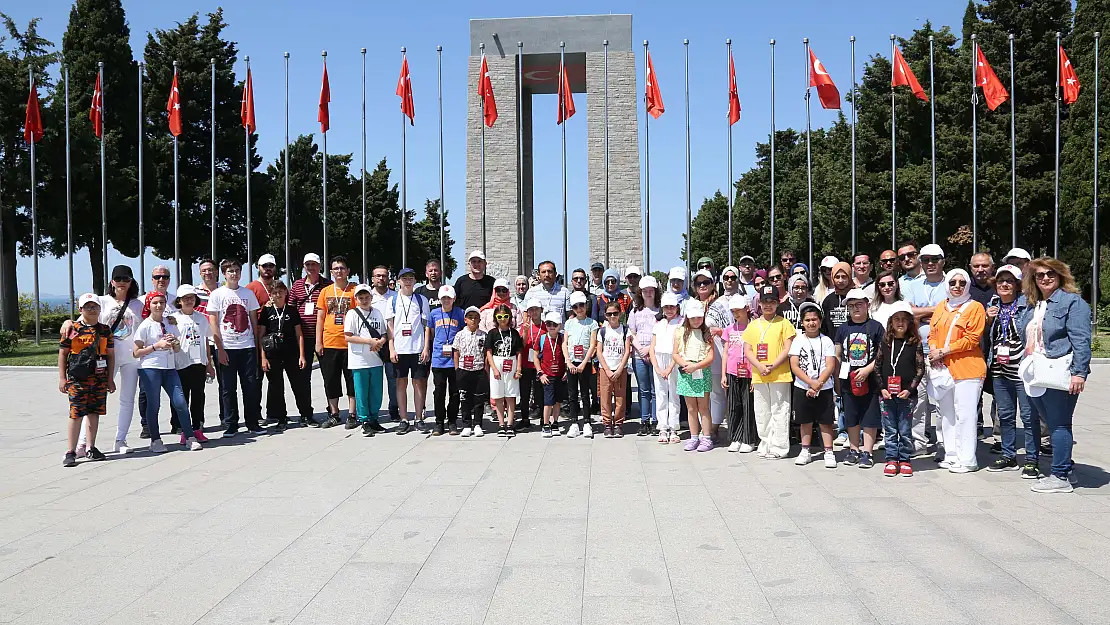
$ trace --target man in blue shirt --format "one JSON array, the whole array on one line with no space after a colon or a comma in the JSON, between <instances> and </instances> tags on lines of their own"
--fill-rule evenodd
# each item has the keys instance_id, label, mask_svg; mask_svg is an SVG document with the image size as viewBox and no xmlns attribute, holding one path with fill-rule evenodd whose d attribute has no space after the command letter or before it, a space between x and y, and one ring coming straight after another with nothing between
<instances>
[{"instance_id":1,"label":"man in blue shirt","mask_svg":"<svg viewBox=\"0 0 1110 625\"><path fill-rule=\"evenodd\" d=\"M913 278L903 281L901 286L903 298L909 303L919 324L918 330L925 354L929 353L928 340L930 329L930 321L936 306L947 298L947 288L944 271L945 257L942 248L936 244L929 244L922 247L919 258L922 278ZM926 390L926 380L923 379L913 412L912 427L915 454L925 453L929 443L927 431L931 425L931 408ZM940 435L940 430L936 429L938 448L938 457L942 457L939 449L943 442Z\"/></svg>"}]
</instances>

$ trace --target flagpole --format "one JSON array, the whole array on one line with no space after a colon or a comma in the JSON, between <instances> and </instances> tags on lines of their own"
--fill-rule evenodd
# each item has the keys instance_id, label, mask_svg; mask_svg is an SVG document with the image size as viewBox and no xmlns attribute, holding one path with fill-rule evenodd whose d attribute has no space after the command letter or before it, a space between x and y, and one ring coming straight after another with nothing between
<instances>
[{"instance_id":1,"label":"flagpole","mask_svg":"<svg viewBox=\"0 0 1110 625\"><path fill-rule=\"evenodd\" d=\"M892 64L891 85L891 153L891 201L892 249L897 248L896 223L896 118L894 81L895 73L895 34L890 34L891 50L891 60Z\"/></svg>"},{"instance_id":2,"label":"flagpole","mask_svg":"<svg viewBox=\"0 0 1110 625\"><path fill-rule=\"evenodd\" d=\"M173 143L174 173L174 209L173 213L174 217L174 255L175 275L180 284L182 275L181 268L180 242L179 203L179 162L178 137L174 134ZM178 61L174 60L173 63L175 81L176 83Z\"/></svg>"},{"instance_id":3,"label":"flagpole","mask_svg":"<svg viewBox=\"0 0 1110 625\"><path fill-rule=\"evenodd\" d=\"M218 262L216 254L216 184L216 72L215 59L211 57L210 62L211 94L211 103L210 112L211 116L210 129L211 136L210 141L211 146L210 163L210 222L211 244L211 258ZM247 265L252 262L248 258Z\"/></svg>"},{"instance_id":4,"label":"flagpole","mask_svg":"<svg viewBox=\"0 0 1110 625\"><path fill-rule=\"evenodd\" d=\"M286 267L286 273L290 280L293 280L294 265L290 250L289 227L289 210L290 206L289 197L289 77L289 53L285 51L284 55L285 85L285 147L283 157L284 183L284 247Z\"/></svg>"},{"instance_id":5,"label":"flagpole","mask_svg":"<svg viewBox=\"0 0 1110 625\"><path fill-rule=\"evenodd\" d=\"M1060 68L1061 33L1057 31L1056 36L1056 67L1055 98L1056 102L1055 113L1055 155L1054 178L1054 212L1053 257L1059 257L1059 201L1060 153Z\"/></svg>"},{"instance_id":6,"label":"flagpole","mask_svg":"<svg viewBox=\"0 0 1110 625\"><path fill-rule=\"evenodd\" d=\"M1010 91L1011 113L1010 135L1011 141L1011 184L1012 188L1011 199L1012 227L1012 237L1011 248L1017 248L1017 223L1016 200L1016 155L1015 140L1016 106L1014 51L1014 33L1008 34L1010 61Z\"/></svg>"},{"instance_id":7,"label":"flagpole","mask_svg":"<svg viewBox=\"0 0 1110 625\"><path fill-rule=\"evenodd\" d=\"M366 227L367 223L366 176L367 159L366 136L367 123L366 108L366 56L367 50L364 46L361 50L362 74L362 172L361 177L362 209L361 218L362 230L360 236L362 244L362 271L360 275L363 283L368 283L368 260Z\"/></svg>"},{"instance_id":8,"label":"flagpole","mask_svg":"<svg viewBox=\"0 0 1110 625\"><path fill-rule=\"evenodd\" d=\"M560 105L564 109L559 112L563 119L561 124L562 162L562 174L563 210L562 214L563 234L563 270L566 277L568 270L568 233L567 210L567 177L566 154L566 126L567 122L565 102L570 93L565 93ZM570 84L565 74L565 42L560 41L560 88Z\"/></svg>"},{"instance_id":9,"label":"flagpole","mask_svg":"<svg viewBox=\"0 0 1110 625\"><path fill-rule=\"evenodd\" d=\"M39 266L36 188L36 165L35 138L32 131L29 149L30 150L31 182L30 188L31 204L32 232L34 307L35 329L35 342L38 346L41 342L41 336ZM28 67L30 90L36 90L33 73L33 68ZM36 107L37 105L37 93L36 95Z\"/></svg>"},{"instance_id":10,"label":"flagpole","mask_svg":"<svg viewBox=\"0 0 1110 625\"><path fill-rule=\"evenodd\" d=\"M931 138L931 169L932 187L931 202L932 206L931 223L932 243L936 243L936 137L935 114L935 100L934 87L935 83L934 72L934 36L930 35L929 40L930 68L930 116Z\"/></svg>"},{"instance_id":11,"label":"flagpole","mask_svg":"<svg viewBox=\"0 0 1110 625\"><path fill-rule=\"evenodd\" d=\"M437 44L437 83L439 118L439 158L440 192L439 254L441 275L446 276L445 222L445 202L443 124L442 64L442 46Z\"/></svg>"},{"instance_id":12,"label":"flagpole","mask_svg":"<svg viewBox=\"0 0 1110 625\"><path fill-rule=\"evenodd\" d=\"M324 261L330 267L330 257L328 253L328 230L327 207L327 130L322 130L322 216ZM325 70L326 71L327 50L323 50L321 54Z\"/></svg>"},{"instance_id":13,"label":"flagpole","mask_svg":"<svg viewBox=\"0 0 1110 625\"><path fill-rule=\"evenodd\" d=\"M605 265L607 269L611 266L610 243L610 218L609 195L609 154L608 91L608 48L609 42L607 38L603 42L603 74L604 96L603 111L604 131L603 135L604 149L604 215L605 247L604 251Z\"/></svg>"},{"instance_id":14,"label":"flagpole","mask_svg":"<svg viewBox=\"0 0 1110 625\"><path fill-rule=\"evenodd\" d=\"M104 108L106 86L104 80L104 64L102 60L98 64L98 79L100 83L100 115L102 128L100 140L101 182L101 224L103 276L105 287L109 282L108 252L107 217L106 182L106 134Z\"/></svg>"},{"instance_id":15,"label":"flagpole","mask_svg":"<svg viewBox=\"0 0 1110 625\"><path fill-rule=\"evenodd\" d=\"M771 250L775 248L775 136L776 132L775 111L775 39L771 39L769 43L770 47L770 79L770 112L771 127L770 138L770 230Z\"/></svg>"},{"instance_id":16,"label":"flagpole","mask_svg":"<svg viewBox=\"0 0 1110 625\"><path fill-rule=\"evenodd\" d=\"M402 152L401 175L401 259L402 267L407 266L407 146L405 114L402 109ZM407 59L406 47L402 47L401 50L403 62ZM405 88L410 88L411 80L406 78L409 83ZM483 221L484 219L484 208L483 210Z\"/></svg>"},{"instance_id":17,"label":"flagpole","mask_svg":"<svg viewBox=\"0 0 1110 625\"><path fill-rule=\"evenodd\" d=\"M856 38L853 34L850 38L851 50L852 102L851 136L851 250L854 256L857 249L857 227L856 222L857 200L856 155L857 97L856 84L856 75L855 48Z\"/></svg>"},{"instance_id":18,"label":"flagpole","mask_svg":"<svg viewBox=\"0 0 1110 625\"><path fill-rule=\"evenodd\" d=\"M485 98L480 96L480 113L481 117L480 121L481 147L481 176L480 180L481 192L481 238L482 250L485 251L487 244L486 203L486 167L485 144ZM479 44L482 61L486 61L484 52L485 46L484 42ZM479 76L479 91L485 79L484 73Z\"/></svg>"},{"instance_id":19,"label":"flagpole","mask_svg":"<svg viewBox=\"0 0 1110 625\"><path fill-rule=\"evenodd\" d=\"M728 207L728 211L727 215L728 221L728 265L733 265L733 156L732 133L732 123L731 119L727 119L728 125L728 153L727 157L728 179L727 193ZM726 43L729 78L731 83L731 61L732 57L731 48L732 43L731 38L727 38ZM773 258L773 246L771 253Z\"/></svg>"},{"instance_id":20,"label":"flagpole","mask_svg":"<svg viewBox=\"0 0 1110 625\"><path fill-rule=\"evenodd\" d=\"M69 75L69 66L64 64L65 122L66 202L66 229L70 316L74 316L76 311L74 302L75 298L74 277L73 254L72 205L71 178L70 114Z\"/></svg>"},{"instance_id":21,"label":"flagpole","mask_svg":"<svg viewBox=\"0 0 1110 625\"><path fill-rule=\"evenodd\" d=\"M140 283L144 281L146 275L145 270L144 212L143 205L143 149L145 120L143 110L143 98L142 91L145 63L140 60L138 64L138 128L138 165L137 169L138 175L138 194L137 198L138 206L138 242Z\"/></svg>"},{"instance_id":22,"label":"flagpole","mask_svg":"<svg viewBox=\"0 0 1110 625\"><path fill-rule=\"evenodd\" d=\"M972 183L972 253L978 252L977 224L977 168L978 164L977 157L977 96L976 87L978 82L977 75L978 47L976 34L972 34L971 38L973 47L971 56L972 78L972 144L973 150Z\"/></svg>"},{"instance_id":23,"label":"flagpole","mask_svg":"<svg viewBox=\"0 0 1110 625\"><path fill-rule=\"evenodd\" d=\"M807 169L807 201L808 223L808 250L807 263L812 269L814 256L813 243L813 208L812 185L811 132L810 93L810 72L812 71L808 38L802 38L805 50L806 72L805 106L806 114L806 147Z\"/></svg>"},{"instance_id":24,"label":"flagpole","mask_svg":"<svg viewBox=\"0 0 1110 625\"><path fill-rule=\"evenodd\" d=\"M1097 309L1099 298L1100 283L1099 279L1100 265L1100 247L1098 237L1099 206L1098 201L1099 141L1099 54L1100 31L1095 31L1094 36L1095 49L1094 90L1094 158L1092 239L1093 243L1092 294L1092 306ZM1096 334L1098 326L1098 315L1094 314L1092 318L1092 337Z\"/></svg>"},{"instance_id":25,"label":"flagpole","mask_svg":"<svg viewBox=\"0 0 1110 625\"><path fill-rule=\"evenodd\" d=\"M523 161L523 127L522 123L523 105L523 42L518 40L517 71L517 108L516 112L517 136L517 146L518 150L517 159L517 181L518 225L517 229L518 241L518 274L525 274L524 259L525 246L524 241L525 233L523 213L523 172L524 168ZM442 119L441 121L441 139L442 137ZM441 99L441 111L442 109L442 97Z\"/></svg>"},{"instance_id":26,"label":"flagpole","mask_svg":"<svg viewBox=\"0 0 1110 625\"><path fill-rule=\"evenodd\" d=\"M644 251L645 265L644 270L650 272L650 224L651 218L650 203L650 116L647 111L647 99L645 95L644 103L645 107L644 142L645 164L645 210L644 233ZM648 63L647 58L649 43L646 38L643 43L644 49L644 61L645 81L649 79L648 74ZM688 267L691 262L687 256L686 263Z\"/></svg>"},{"instance_id":27,"label":"flagpole","mask_svg":"<svg viewBox=\"0 0 1110 625\"><path fill-rule=\"evenodd\" d=\"M690 135L689 76L689 39L683 39L685 58L685 103L686 125L686 256L688 265L692 267L695 265L691 261L692 246L691 235L691 162Z\"/></svg>"},{"instance_id":28,"label":"flagpole","mask_svg":"<svg viewBox=\"0 0 1110 625\"><path fill-rule=\"evenodd\" d=\"M254 258L252 240L252 222L251 199L250 185L252 170L250 155L250 130L249 126L244 126L245 140L245 180L246 202L246 226L247 232L248 280L253 281ZM250 77L250 59L248 55L244 57L246 66L247 76ZM244 92L246 89L246 81L244 84ZM244 93L244 101L246 98L246 93ZM251 96L253 99L253 92Z\"/></svg>"}]
</instances>

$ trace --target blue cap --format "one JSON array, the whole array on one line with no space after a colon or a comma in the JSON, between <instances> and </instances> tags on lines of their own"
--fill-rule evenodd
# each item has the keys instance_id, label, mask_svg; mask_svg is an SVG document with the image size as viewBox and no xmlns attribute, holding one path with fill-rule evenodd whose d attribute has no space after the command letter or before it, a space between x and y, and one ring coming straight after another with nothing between
<instances>
[{"instance_id":1,"label":"blue cap","mask_svg":"<svg viewBox=\"0 0 1110 625\"><path fill-rule=\"evenodd\" d=\"M411 268L405 267L400 270L397 274L398 279L399 278L407 274L411 274L415 276L415 271Z\"/></svg>"}]
</instances>

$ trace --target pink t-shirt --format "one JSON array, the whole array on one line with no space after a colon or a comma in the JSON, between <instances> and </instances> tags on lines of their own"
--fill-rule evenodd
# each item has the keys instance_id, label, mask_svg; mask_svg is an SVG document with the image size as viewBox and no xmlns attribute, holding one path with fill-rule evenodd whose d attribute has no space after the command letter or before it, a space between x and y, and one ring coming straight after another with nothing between
<instances>
[{"instance_id":1,"label":"pink t-shirt","mask_svg":"<svg viewBox=\"0 0 1110 625\"><path fill-rule=\"evenodd\" d=\"M742 336L747 325L734 321L722 330L721 341L727 346L726 363L726 373L743 378L751 378L750 365L747 361Z\"/></svg>"}]
</instances>

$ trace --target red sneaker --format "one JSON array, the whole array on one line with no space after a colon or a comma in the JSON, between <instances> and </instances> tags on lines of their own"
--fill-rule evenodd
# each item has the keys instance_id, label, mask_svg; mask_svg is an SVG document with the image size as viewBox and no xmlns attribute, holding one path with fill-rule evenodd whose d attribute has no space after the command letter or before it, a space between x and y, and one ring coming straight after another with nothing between
<instances>
[{"instance_id":1,"label":"red sneaker","mask_svg":"<svg viewBox=\"0 0 1110 625\"><path fill-rule=\"evenodd\" d=\"M194 436L198 442L204 443L208 441L208 438L206 437L201 429L194 429Z\"/></svg>"},{"instance_id":2,"label":"red sneaker","mask_svg":"<svg viewBox=\"0 0 1110 625\"><path fill-rule=\"evenodd\" d=\"M893 461L889 461L885 463L884 471L884 475L889 477L893 477L899 475L899 466L897 462Z\"/></svg>"},{"instance_id":3,"label":"red sneaker","mask_svg":"<svg viewBox=\"0 0 1110 625\"><path fill-rule=\"evenodd\" d=\"M900 462L900 474L904 477L913 477L913 469L910 462Z\"/></svg>"}]
</instances>

